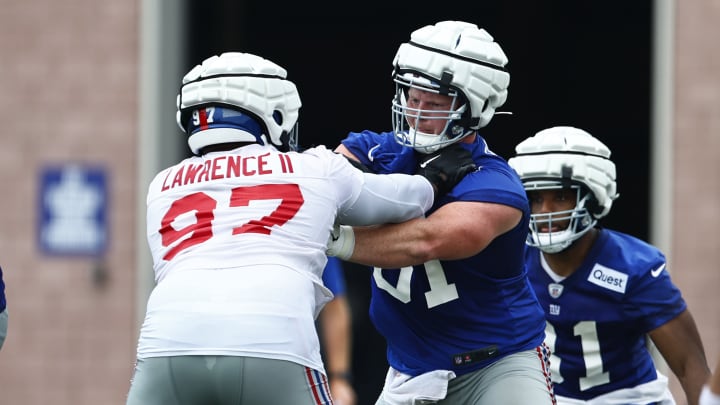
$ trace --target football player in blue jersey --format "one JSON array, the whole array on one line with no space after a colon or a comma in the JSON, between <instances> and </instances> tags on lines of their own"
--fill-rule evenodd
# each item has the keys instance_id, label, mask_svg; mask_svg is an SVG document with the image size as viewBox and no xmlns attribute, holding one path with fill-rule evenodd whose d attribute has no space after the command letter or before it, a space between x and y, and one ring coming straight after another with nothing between
<instances>
[{"instance_id":1,"label":"football player in blue jersey","mask_svg":"<svg viewBox=\"0 0 720 405\"><path fill-rule=\"evenodd\" d=\"M552 404L554 400L547 369L543 313L529 283L522 258L529 219L529 205L520 180L504 159L493 153L477 131L489 123L495 112L506 101L509 78L506 55L490 34L476 25L458 21L445 21L413 31L410 41L401 45L395 55L393 77L397 91L392 101L393 131L350 133L335 150L358 161L373 173L413 173L435 159L458 148L469 152L479 169L467 175L426 213L426 217L377 227L336 227L327 253L358 263L374 266L370 314L376 328L386 338L389 369L377 405L431 403L445 404L502 405Z\"/></svg>"},{"instance_id":2,"label":"football player in blue jersey","mask_svg":"<svg viewBox=\"0 0 720 405\"><path fill-rule=\"evenodd\" d=\"M0 349L1 349L5 340L7 332L8 324L8 317L6 305L5 289L5 285L2 276L2 270L0 267Z\"/></svg>"},{"instance_id":3,"label":"football player in blue jersey","mask_svg":"<svg viewBox=\"0 0 720 405\"><path fill-rule=\"evenodd\" d=\"M525 259L532 284L546 315L546 342L552 351L551 372L559 404L674 404L666 379L655 367L646 338L650 338L681 383L688 404L697 404L701 389L709 374L705 353L696 325L679 289L674 285L666 266L666 258L659 249L633 236L597 226L597 221L608 214L617 195L616 169L607 146L584 130L561 126L545 129L516 145L516 156L508 161L521 177L530 201L531 217Z\"/></svg>"}]
</instances>

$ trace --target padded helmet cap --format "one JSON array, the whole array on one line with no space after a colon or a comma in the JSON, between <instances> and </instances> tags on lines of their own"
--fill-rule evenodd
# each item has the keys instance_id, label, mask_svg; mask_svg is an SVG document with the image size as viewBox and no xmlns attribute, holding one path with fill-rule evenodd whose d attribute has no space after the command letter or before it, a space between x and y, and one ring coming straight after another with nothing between
<instances>
[{"instance_id":1,"label":"padded helmet cap","mask_svg":"<svg viewBox=\"0 0 720 405\"><path fill-rule=\"evenodd\" d=\"M266 139L282 151L293 150L297 148L296 128L301 102L296 86L288 80L286 70L271 61L252 54L235 52L229 52L208 58L185 75L180 93L177 98L177 123L182 130L189 135L188 142L193 153L197 154L204 147L209 145L232 142L257 142L263 144ZM234 110L256 121L261 128L259 135L238 128L227 120L212 127L203 127L199 121L204 111L205 119L216 119L208 115L208 108L221 107L214 112L223 112L222 117L227 117L227 110ZM207 131L222 128L222 131Z\"/></svg>"}]
</instances>

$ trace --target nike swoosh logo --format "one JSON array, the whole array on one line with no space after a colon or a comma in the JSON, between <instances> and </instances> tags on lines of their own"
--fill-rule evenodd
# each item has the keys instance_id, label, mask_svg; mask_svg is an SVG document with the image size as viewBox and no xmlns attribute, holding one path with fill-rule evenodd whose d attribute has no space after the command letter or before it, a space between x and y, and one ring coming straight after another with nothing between
<instances>
[{"instance_id":1,"label":"nike swoosh logo","mask_svg":"<svg viewBox=\"0 0 720 405\"><path fill-rule=\"evenodd\" d=\"M653 278L656 278L662 273L666 266L666 263L663 263L662 265L655 269L651 270L651 274Z\"/></svg>"},{"instance_id":2,"label":"nike swoosh logo","mask_svg":"<svg viewBox=\"0 0 720 405\"><path fill-rule=\"evenodd\" d=\"M378 144L369 149L367 153L368 160L371 162L375 160L374 159L373 152L379 148L381 146Z\"/></svg>"},{"instance_id":3,"label":"nike swoosh logo","mask_svg":"<svg viewBox=\"0 0 720 405\"><path fill-rule=\"evenodd\" d=\"M436 159L440 157L440 155L437 155L425 161L420 164L420 168L424 168L431 162Z\"/></svg>"}]
</instances>

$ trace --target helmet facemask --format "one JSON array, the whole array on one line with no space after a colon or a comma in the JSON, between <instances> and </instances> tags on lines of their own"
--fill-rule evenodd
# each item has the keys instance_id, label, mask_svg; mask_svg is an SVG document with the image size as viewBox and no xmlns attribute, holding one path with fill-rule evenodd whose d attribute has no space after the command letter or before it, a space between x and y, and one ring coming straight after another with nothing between
<instances>
[{"instance_id":1,"label":"helmet facemask","mask_svg":"<svg viewBox=\"0 0 720 405\"><path fill-rule=\"evenodd\" d=\"M546 253L552 254L560 252L566 249L596 225L597 221L587 208L592 205L593 196L586 187L575 184L568 187L575 192L576 200L574 208L567 210L544 213L531 214L530 221L530 231L527 238L527 245L536 247ZM523 185L528 192L543 190L558 190L564 188L560 182L528 182ZM563 229L551 231L559 222Z\"/></svg>"},{"instance_id":2,"label":"helmet facemask","mask_svg":"<svg viewBox=\"0 0 720 405\"><path fill-rule=\"evenodd\" d=\"M299 138L299 122L296 121L289 131L283 130L277 140L273 140L273 144L282 152L295 151L299 150L298 136ZM283 123L282 113L279 111L275 111L272 116L276 123L281 126Z\"/></svg>"},{"instance_id":3,"label":"helmet facemask","mask_svg":"<svg viewBox=\"0 0 720 405\"><path fill-rule=\"evenodd\" d=\"M300 124L296 123L290 132L282 132L281 138L282 146L278 149L283 152L292 151L298 151L299 149L298 137L299 131L299 125Z\"/></svg>"},{"instance_id":4,"label":"helmet facemask","mask_svg":"<svg viewBox=\"0 0 720 405\"><path fill-rule=\"evenodd\" d=\"M466 113L468 107L463 94L456 89L441 85L419 75L410 73L395 74L396 91L392 103L392 121L396 141L404 146L412 147L419 152L427 154L432 153L444 147L457 142L475 132L464 125ZM425 92L443 95L451 97L451 110L434 110L413 108L408 105L408 100L410 89L414 89ZM424 132L418 129L417 124L419 120L438 121L444 121L445 125L437 134Z\"/></svg>"}]
</instances>

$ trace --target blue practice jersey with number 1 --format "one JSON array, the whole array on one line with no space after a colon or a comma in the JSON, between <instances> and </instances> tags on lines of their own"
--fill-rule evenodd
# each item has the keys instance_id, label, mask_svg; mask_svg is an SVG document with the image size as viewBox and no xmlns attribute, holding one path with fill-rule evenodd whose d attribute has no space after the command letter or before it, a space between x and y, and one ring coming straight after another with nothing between
<instances>
[{"instance_id":1,"label":"blue practice jersey with number 1","mask_svg":"<svg viewBox=\"0 0 720 405\"><path fill-rule=\"evenodd\" d=\"M478 254L462 260L433 260L422 265L398 269L374 269L370 313L375 326L388 342L388 363L399 371L415 376L433 370L451 370L460 375L480 369L507 355L539 346L544 338L544 316L527 278L522 253L528 229L529 209L525 191L518 177L505 160L491 152L479 135L473 144L460 144L470 151L479 170L468 175L447 195L438 200L427 215L443 205L456 201L490 202L512 206L523 212L523 218L514 229L500 236ZM351 134L342 142L363 164L376 173L414 173L417 162L415 150L397 144L391 132L379 133L366 131Z\"/></svg>"},{"instance_id":2,"label":"blue practice jersey with number 1","mask_svg":"<svg viewBox=\"0 0 720 405\"><path fill-rule=\"evenodd\" d=\"M658 249L632 236L601 228L597 239L581 266L567 278L557 281L550 277L543 263L539 249L527 247L526 256L530 279L547 317L547 342L553 352L550 362L556 395L586 400L621 389L631 388L657 379L656 370L651 356L646 347L646 334L674 318L686 309L686 303L665 269L666 259ZM657 386L659 396L664 387Z\"/></svg>"}]
</instances>

